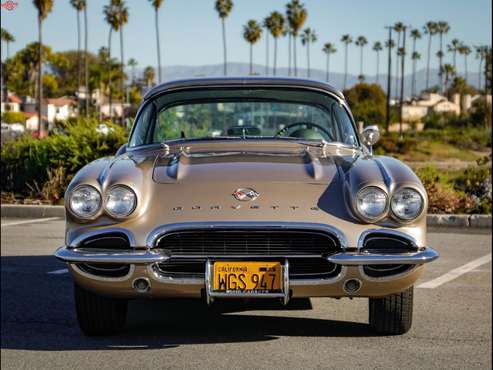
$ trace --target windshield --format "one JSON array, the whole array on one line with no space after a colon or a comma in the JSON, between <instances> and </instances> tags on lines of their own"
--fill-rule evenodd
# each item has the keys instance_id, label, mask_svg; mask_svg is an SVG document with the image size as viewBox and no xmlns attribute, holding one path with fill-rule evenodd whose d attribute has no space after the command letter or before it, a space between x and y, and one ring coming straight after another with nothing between
<instances>
[{"instance_id":1,"label":"windshield","mask_svg":"<svg viewBox=\"0 0 493 370\"><path fill-rule=\"evenodd\" d=\"M353 146L358 145L352 121L344 106L337 100L326 94L301 90L255 89L215 89L187 91L171 93L155 98L144 106L135 124L129 143L130 147L146 144L160 143L172 140L177 140L240 138L244 139L285 138L314 141L325 141L331 143L340 143Z\"/></svg>"}]
</instances>

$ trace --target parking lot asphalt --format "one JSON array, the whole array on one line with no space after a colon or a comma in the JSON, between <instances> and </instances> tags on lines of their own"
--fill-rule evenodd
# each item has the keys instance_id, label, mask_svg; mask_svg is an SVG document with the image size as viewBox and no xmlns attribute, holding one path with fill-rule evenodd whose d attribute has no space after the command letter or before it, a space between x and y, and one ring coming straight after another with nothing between
<instances>
[{"instance_id":1,"label":"parking lot asphalt","mask_svg":"<svg viewBox=\"0 0 493 370\"><path fill-rule=\"evenodd\" d=\"M430 230L428 240L430 245L440 251L441 257L429 266L415 289L414 323L410 332L402 336L375 336L368 328L368 299L336 299L322 298L294 301L286 308L267 303L249 305L227 304L221 314L214 313L199 301L134 301L130 303L127 324L124 332L116 336L103 338L87 338L80 333L75 317L72 293L72 281L63 264L52 257L53 250L63 243L63 219L39 220L1 219L1 369L67 369L71 368L104 369L234 369L245 368L286 369L315 368L352 369L394 368L437 369L491 369L492 318L491 287L491 231L448 229Z\"/></svg>"}]
</instances>

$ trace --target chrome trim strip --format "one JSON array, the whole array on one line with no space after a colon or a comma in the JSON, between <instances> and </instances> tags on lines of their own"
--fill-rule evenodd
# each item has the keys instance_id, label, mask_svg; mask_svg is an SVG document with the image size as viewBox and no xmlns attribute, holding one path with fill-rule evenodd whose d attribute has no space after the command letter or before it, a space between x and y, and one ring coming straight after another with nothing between
<instances>
[{"instance_id":1,"label":"chrome trim strip","mask_svg":"<svg viewBox=\"0 0 493 370\"><path fill-rule=\"evenodd\" d=\"M344 265L389 264L422 264L431 262L439 257L439 253L430 247L427 247L415 253L391 254L384 254L360 253L359 252L353 253L338 253L328 257L328 260L333 263Z\"/></svg>"},{"instance_id":2,"label":"chrome trim strip","mask_svg":"<svg viewBox=\"0 0 493 370\"><path fill-rule=\"evenodd\" d=\"M363 248L366 237L374 233L386 234L392 236L397 236L406 239L416 247L421 248L423 247L415 238L410 235L403 232L397 230L387 229L368 229L361 233L358 239L357 246L357 250L359 251Z\"/></svg>"},{"instance_id":3,"label":"chrome trim strip","mask_svg":"<svg viewBox=\"0 0 493 370\"><path fill-rule=\"evenodd\" d=\"M205 229L225 229L240 228L279 229L301 229L310 231L321 231L331 233L337 238L342 249L346 251L348 244L347 239L343 232L336 228L330 225L315 223L291 222L279 222L275 221L271 222L263 221L258 222L254 221L244 221L239 222L235 221L213 221L209 222L188 222L162 225L155 228L148 236L146 240L146 246L152 250L160 237L168 233L182 230Z\"/></svg>"},{"instance_id":4,"label":"chrome trim strip","mask_svg":"<svg viewBox=\"0 0 493 370\"><path fill-rule=\"evenodd\" d=\"M100 229L87 231L84 232L80 235L76 237L69 243L68 242L68 247L72 248L76 248L80 245L82 241L90 237L111 233L122 233L126 235L129 241L130 247L137 248L135 239L132 233L128 229L117 227L108 227Z\"/></svg>"},{"instance_id":5,"label":"chrome trim strip","mask_svg":"<svg viewBox=\"0 0 493 370\"><path fill-rule=\"evenodd\" d=\"M62 246L55 251L54 256L63 261L71 263L77 262L84 263L120 263L124 264L141 263L152 263L166 260L170 257L161 254L155 251L151 251L147 250L142 252L126 252L103 249L85 249L69 248Z\"/></svg>"},{"instance_id":6,"label":"chrome trim strip","mask_svg":"<svg viewBox=\"0 0 493 370\"><path fill-rule=\"evenodd\" d=\"M119 282L128 280L132 276L133 276L135 269L135 265L130 265L129 271L128 272L125 276L119 277L105 277L92 274L86 272L81 269L76 265L74 264L70 264L70 266L76 273L81 275L87 278L99 281L106 282Z\"/></svg>"}]
</instances>

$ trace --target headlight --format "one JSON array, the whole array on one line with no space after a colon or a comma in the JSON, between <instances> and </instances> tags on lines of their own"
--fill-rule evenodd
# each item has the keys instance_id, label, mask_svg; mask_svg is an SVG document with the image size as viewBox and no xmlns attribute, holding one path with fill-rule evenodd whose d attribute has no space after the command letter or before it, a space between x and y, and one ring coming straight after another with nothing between
<instances>
[{"instance_id":1,"label":"headlight","mask_svg":"<svg viewBox=\"0 0 493 370\"><path fill-rule=\"evenodd\" d=\"M376 221L384 216L387 210L388 206L388 202L387 195L384 191L377 187L368 187L361 190L358 192L356 200L356 207L357 211L362 218L366 221Z\"/></svg>"},{"instance_id":2,"label":"headlight","mask_svg":"<svg viewBox=\"0 0 493 370\"><path fill-rule=\"evenodd\" d=\"M77 216L83 218L90 218L96 214L100 210L101 206L101 196L98 190L92 186L88 185L82 185L75 188L72 192L69 198L69 206L71 211Z\"/></svg>"},{"instance_id":3,"label":"headlight","mask_svg":"<svg viewBox=\"0 0 493 370\"><path fill-rule=\"evenodd\" d=\"M136 206L137 198L135 194L129 187L121 185L117 185L110 188L105 194L105 210L112 216L117 218L121 218L126 217L131 214L134 210Z\"/></svg>"},{"instance_id":4,"label":"headlight","mask_svg":"<svg viewBox=\"0 0 493 370\"><path fill-rule=\"evenodd\" d=\"M422 210L423 206L423 199L419 192L413 189L409 188L404 188L398 191L392 196L391 206L393 214L400 219L408 221L414 219L419 216Z\"/></svg>"}]
</instances>

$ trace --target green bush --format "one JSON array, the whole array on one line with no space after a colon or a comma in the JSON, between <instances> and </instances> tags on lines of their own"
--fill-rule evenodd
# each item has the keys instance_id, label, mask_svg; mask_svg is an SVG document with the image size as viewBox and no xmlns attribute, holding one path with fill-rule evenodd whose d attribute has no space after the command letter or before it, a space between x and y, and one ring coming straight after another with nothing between
<instances>
[{"instance_id":1,"label":"green bush","mask_svg":"<svg viewBox=\"0 0 493 370\"><path fill-rule=\"evenodd\" d=\"M49 174L56 169L62 167L66 177L71 177L81 168L88 163L98 158L114 154L121 145L127 141L127 134L125 130L118 126L107 123L114 130L106 136L96 132L97 121L80 122L68 124L64 129L43 139L38 140L26 135L15 141L10 142L2 147L0 164L2 173L1 184L2 191L8 191L25 195L28 190L28 184L32 187L41 186L49 179Z\"/></svg>"},{"instance_id":2,"label":"green bush","mask_svg":"<svg viewBox=\"0 0 493 370\"><path fill-rule=\"evenodd\" d=\"M19 123L24 124L26 120L26 119L23 113L19 112L17 112L7 111L2 114L1 119L2 117L2 122L10 124L15 123Z\"/></svg>"}]
</instances>

